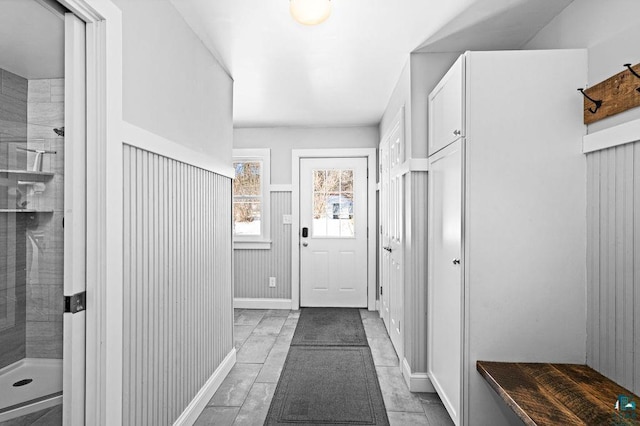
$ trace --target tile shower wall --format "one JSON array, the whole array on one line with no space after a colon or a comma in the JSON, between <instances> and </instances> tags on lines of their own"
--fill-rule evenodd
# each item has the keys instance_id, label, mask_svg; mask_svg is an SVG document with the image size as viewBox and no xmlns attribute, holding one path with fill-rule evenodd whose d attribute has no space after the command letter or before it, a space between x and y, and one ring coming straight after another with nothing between
<instances>
[{"instance_id":1,"label":"tile shower wall","mask_svg":"<svg viewBox=\"0 0 640 426\"><path fill-rule=\"evenodd\" d=\"M38 228L30 232L27 241L27 253L29 269L26 291L27 296L26 323L26 355L30 358L62 358L63 328L63 255L64 251L62 222L63 218L64 186L64 138L57 135L52 129L64 126L64 79L41 79L28 81L27 123L27 137L30 148L56 152L43 155L42 170L55 173L52 179L36 188L32 201L35 208L54 212L39 214ZM28 153L27 168L32 168L35 159L33 153Z\"/></svg>"},{"instance_id":2,"label":"tile shower wall","mask_svg":"<svg viewBox=\"0 0 640 426\"><path fill-rule=\"evenodd\" d=\"M24 238L19 238L20 234L24 235L24 225L22 215L14 214L0 213L0 284L0 369L24 357L26 353L26 311L25 307L26 287L26 260ZM0 169L19 168L27 158L15 150L16 143L24 144L27 134L27 80L0 68ZM0 208L8 208L8 187L3 184L0 188Z\"/></svg>"},{"instance_id":3,"label":"tile shower wall","mask_svg":"<svg viewBox=\"0 0 640 426\"><path fill-rule=\"evenodd\" d=\"M270 250L234 250L234 298L243 298L291 299L291 225L283 225L282 220L283 214L291 214L291 192L271 192L271 212L270 216L271 224L271 236L272 244ZM276 277L277 283L275 288L268 287L269 277Z\"/></svg>"}]
</instances>

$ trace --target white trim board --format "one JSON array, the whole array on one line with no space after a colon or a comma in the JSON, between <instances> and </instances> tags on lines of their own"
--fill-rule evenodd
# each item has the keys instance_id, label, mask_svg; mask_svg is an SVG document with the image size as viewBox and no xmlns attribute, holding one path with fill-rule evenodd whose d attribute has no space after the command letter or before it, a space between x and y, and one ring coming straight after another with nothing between
<instances>
[{"instance_id":1,"label":"white trim board","mask_svg":"<svg viewBox=\"0 0 640 426\"><path fill-rule=\"evenodd\" d=\"M640 119L636 119L625 123L590 134L583 136L583 153L587 153L605 149L629 143L635 142L640 140Z\"/></svg>"},{"instance_id":2,"label":"white trim board","mask_svg":"<svg viewBox=\"0 0 640 426\"><path fill-rule=\"evenodd\" d=\"M117 424L122 421L122 241L118 238L108 238L109 235L122 235L122 139L121 135L122 119L122 20L121 11L109 0L58 0L68 9L85 22L86 36L86 108L87 112L86 193L86 216L91 218L86 227L86 284L87 294L86 309L85 424ZM63 418L65 424L72 420Z\"/></svg>"},{"instance_id":3,"label":"white trim board","mask_svg":"<svg viewBox=\"0 0 640 426\"><path fill-rule=\"evenodd\" d=\"M292 192L292 185L290 184L272 184L270 188L271 193L272 192Z\"/></svg>"},{"instance_id":4,"label":"white trim board","mask_svg":"<svg viewBox=\"0 0 640 426\"><path fill-rule=\"evenodd\" d=\"M436 392L427 373L412 373L409 365L406 359L407 358L403 358L402 367L402 371L404 379L411 393L412 392L427 392L432 393Z\"/></svg>"},{"instance_id":5,"label":"white trim board","mask_svg":"<svg viewBox=\"0 0 640 426\"><path fill-rule=\"evenodd\" d=\"M174 423L174 426L193 425L206 406L208 402L213 396L220 386L236 362L236 351L233 347L232 349L189 404Z\"/></svg>"},{"instance_id":6,"label":"white trim board","mask_svg":"<svg viewBox=\"0 0 640 426\"><path fill-rule=\"evenodd\" d=\"M123 121L122 132L123 130L123 142L129 145L187 164L233 179L235 175L233 168L231 164L227 164L207 154L193 150L189 148L144 129L127 122Z\"/></svg>"},{"instance_id":7,"label":"white trim board","mask_svg":"<svg viewBox=\"0 0 640 426\"><path fill-rule=\"evenodd\" d=\"M277 309L288 310L292 309L292 300L290 299L259 298L234 298L234 309Z\"/></svg>"},{"instance_id":8,"label":"white trim board","mask_svg":"<svg viewBox=\"0 0 640 426\"><path fill-rule=\"evenodd\" d=\"M292 298L291 309L296 310L300 308L300 255L299 251L300 241L299 228L300 230L300 207L299 203L300 195L300 159L305 158L331 158L366 157L369 174L367 191L368 199L368 266L367 307L370 311L375 309L377 285L376 279L377 253L376 227L377 219L376 186L377 188L376 176L378 165L376 148L348 148L346 149L302 149L292 150L292 238L291 242L292 252L292 288L291 292Z\"/></svg>"}]
</instances>

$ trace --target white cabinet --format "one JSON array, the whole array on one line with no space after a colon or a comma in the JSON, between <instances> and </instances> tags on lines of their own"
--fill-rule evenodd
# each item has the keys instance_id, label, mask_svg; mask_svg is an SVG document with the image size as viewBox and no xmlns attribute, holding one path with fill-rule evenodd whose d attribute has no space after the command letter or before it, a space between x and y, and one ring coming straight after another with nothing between
<instances>
[{"instance_id":1,"label":"white cabinet","mask_svg":"<svg viewBox=\"0 0 640 426\"><path fill-rule=\"evenodd\" d=\"M477 360L527 362L584 363L586 350L585 250L586 244L585 159L581 152L581 142L585 129L582 120L582 101L575 90L586 82L586 52L582 50L467 52L430 98L430 144L434 149L429 156L428 375L456 425L506 425L515 421L508 410L476 371ZM444 129L456 121L449 116L464 117L463 136L453 141ZM464 88L461 97L455 89L447 92L447 85ZM463 111L458 115L458 101Z\"/></svg>"},{"instance_id":2,"label":"white cabinet","mask_svg":"<svg viewBox=\"0 0 640 426\"><path fill-rule=\"evenodd\" d=\"M463 54L454 64L439 83L434 89L429 96L429 155L432 155L449 144L464 136L463 105L464 83L464 69L465 57Z\"/></svg>"},{"instance_id":3,"label":"white cabinet","mask_svg":"<svg viewBox=\"0 0 640 426\"><path fill-rule=\"evenodd\" d=\"M460 400L462 325L462 277L460 263L462 244L461 238L462 210L462 138L430 157L429 182L430 180L429 204L436 206L429 218L429 226L431 239L429 281L428 310L431 314L428 329L430 344L428 348L428 366L432 382L439 391L442 400L448 408L454 423L459 424Z\"/></svg>"}]
</instances>

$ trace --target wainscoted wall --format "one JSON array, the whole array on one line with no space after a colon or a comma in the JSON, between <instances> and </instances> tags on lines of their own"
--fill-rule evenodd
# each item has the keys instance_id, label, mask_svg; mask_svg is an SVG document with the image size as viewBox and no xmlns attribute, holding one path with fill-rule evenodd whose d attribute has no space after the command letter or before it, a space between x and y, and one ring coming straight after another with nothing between
<instances>
[{"instance_id":1,"label":"wainscoted wall","mask_svg":"<svg viewBox=\"0 0 640 426\"><path fill-rule=\"evenodd\" d=\"M291 202L291 192L271 192L271 234L272 244L270 250L234 250L234 298L243 298L291 299L291 225L283 225L282 215L291 213L292 209ZM269 277L276 277L276 288L268 288Z\"/></svg>"},{"instance_id":2,"label":"wainscoted wall","mask_svg":"<svg viewBox=\"0 0 640 426\"><path fill-rule=\"evenodd\" d=\"M587 154L587 290L588 298L587 321L587 361L590 366L636 393L640 393L640 290L640 201L640 141Z\"/></svg>"},{"instance_id":3,"label":"wainscoted wall","mask_svg":"<svg viewBox=\"0 0 640 426\"><path fill-rule=\"evenodd\" d=\"M124 178L124 265L123 420L123 424L172 424L233 348L232 332L233 326L232 297L231 180L226 177L124 144L123 162Z\"/></svg>"},{"instance_id":4,"label":"wainscoted wall","mask_svg":"<svg viewBox=\"0 0 640 426\"><path fill-rule=\"evenodd\" d=\"M427 369L427 278L427 229L428 173L415 171L404 176L411 183L407 187L407 207L410 211L406 224L407 251L405 255L409 258L404 298L405 314L405 329L404 333L405 351L404 355L408 363L412 373L426 373Z\"/></svg>"}]
</instances>

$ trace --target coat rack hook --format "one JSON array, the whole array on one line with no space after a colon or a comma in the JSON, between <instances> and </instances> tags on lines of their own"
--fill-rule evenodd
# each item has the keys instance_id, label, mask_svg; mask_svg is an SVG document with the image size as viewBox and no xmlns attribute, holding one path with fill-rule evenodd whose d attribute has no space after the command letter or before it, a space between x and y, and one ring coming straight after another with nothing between
<instances>
[{"instance_id":1,"label":"coat rack hook","mask_svg":"<svg viewBox=\"0 0 640 426\"><path fill-rule=\"evenodd\" d=\"M640 78L640 74L637 73L632 67L630 63L626 63L628 64L624 64L623 66L627 67L629 70L635 77ZM635 89L637 90L636 91L640 92L640 87L639 87Z\"/></svg>"},{"instance_id":2,"label":"coat rack hook","mask_svg":"<svg viewBox=\"0 0 640 426\"><path fill-rule=\"evenodd\" d=\"M590 97L585 93L583 88L578 88L577 90L582 93L583 96L587 99L595 104L595 109L591 108L589 108L589 112L593 114L595 114L601 106L602 106L603 102L602 100L595 100Z\"/></svg>"}]
</instances>

